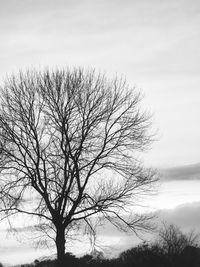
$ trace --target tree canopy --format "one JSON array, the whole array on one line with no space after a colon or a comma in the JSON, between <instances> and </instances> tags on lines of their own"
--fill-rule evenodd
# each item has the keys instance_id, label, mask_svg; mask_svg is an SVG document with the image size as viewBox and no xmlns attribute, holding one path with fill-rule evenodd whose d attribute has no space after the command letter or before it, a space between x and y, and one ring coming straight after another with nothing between
<instances>
[{"instance_id":1,"label":"tree canopy","mask_svg":"<svg viewBox=\"0 0 200 267\"><path fill-rule=\"evenodd\" d=\"M145 168L138 158L138 152L144 151L152 141L149 132L151 120L147 113L141 111L140 106L141 94L134 88L130 88L124 79L119 78L109 79L93 70L87 71L80 68L49 71L51 70L39 71L33 70L10 77L1 88L0 103L0 193L1 214L5 217L17 214L25 214L38 218L38 225L43 232L48 227L54 230L58 258L61 263L65 250L65 243L70 234L74 235L75 231L85 227L90 231L94 230L92 219L107 220L122 230L131 229L136 232L140 229L149 229L148 216L135 214L134 208L137 204L137 199L141 194L148 193L152 184L156 179L155 173Z\"/></svg>"}]
</instances>

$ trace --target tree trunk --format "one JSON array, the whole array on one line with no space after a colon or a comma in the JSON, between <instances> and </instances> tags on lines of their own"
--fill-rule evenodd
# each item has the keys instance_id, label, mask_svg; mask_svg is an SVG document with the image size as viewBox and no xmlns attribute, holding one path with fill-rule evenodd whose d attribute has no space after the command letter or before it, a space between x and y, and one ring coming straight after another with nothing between
<instances>
[{"instance_id":1,"label":"tree trunk","mask_svg":"<svg viewBox=\"0 0 200 267\"><path fill-rule=\"evenodd\" d=\"M64 229L60 227L61 228L57 228L56 239L57 256L57 267L64 267L65 265L64 261L65 257L65 233Z\"/></svg>"}]
</instances>

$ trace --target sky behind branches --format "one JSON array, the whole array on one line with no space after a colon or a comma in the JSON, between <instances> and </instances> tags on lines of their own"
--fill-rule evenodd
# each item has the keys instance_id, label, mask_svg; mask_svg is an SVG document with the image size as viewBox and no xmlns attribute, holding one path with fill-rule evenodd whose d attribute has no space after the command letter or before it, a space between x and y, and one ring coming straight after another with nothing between
<instances>
[{"instance_id":1,"label":"sky behind branches","mask_svg":"<svg viewBox=\"0 0 200 267\"><path fill-rule=\"evenodd\" d=\"M171 209L168 213L161 211L162 216L181 224L180 206L185 217L190 212L195 216L190 216L191 228L197 226L198 219L195 215L199 207L200 197L200 126L199 122L200 108L200 6L199 0L107 0L17 0L0 0L0 84L2 85L6 76L16 72L20 69L49 67L80 66L88 68L94 68L98 71L105 72L108 76L119 75L125 75L130 86L136 86L144 95L142 106L153 114L153 128L158 131L155 142L152 147L143 157L146 164L159 169L161 173L161 186L157 195L150 203L155 210ZM4 253L0 245L0 255Z\"/></svg>"}]
</instances>

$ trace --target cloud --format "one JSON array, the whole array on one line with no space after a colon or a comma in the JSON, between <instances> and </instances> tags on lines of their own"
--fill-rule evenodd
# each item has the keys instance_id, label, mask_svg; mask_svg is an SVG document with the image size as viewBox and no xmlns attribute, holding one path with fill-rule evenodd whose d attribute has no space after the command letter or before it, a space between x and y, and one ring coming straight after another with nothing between
<instances>
[{"instance_id":1,"label":"cloud","mask_svg":"<svg viewBox=\"0 0 200 267\"><path fill-rule=\"evenodd\" d=\"M179 166L171 168L168 168L160 170L161 175L161 179L165 181L171 181L190 180L200 180L200 163L195 164L187 165L183 166Z\"/></svg>"},{"instance_id":2,"label":"cloud","mask_svg":"<svg viewBox=\"0 0 200 267\"><path fill-rule=\"evenodd\" d=\"M192 203L187 203L183 205L178 206L173 209L164 209L159 211L155 213L155 219L152 221L157 227L156 231L152 233L145 233L141 236L147 241L151 241L158 237L158 233L159 229L163 226L163 222L167 222L167 225L172 224L179 227L182 232L187 233L194 231L195 235L200 233L200 202L194 202ZM106 223L103 227L99 229L99 233L98 237L103 240L104 243L108 244L108 247L114 249L116 254L120 252L136 245L142 242L142 240L137 238L132 232L124 233L120 232L108 223Z\"/></svg>"},{"instance_id":3,"label":"cloud","mask_svg":"<svg viewBox=\"0 0 200 267\"><path fill-rule=\"evenodd\" d=\"M162 222L167 222L167 224L173 224L178 226L183 231L187 232L193 230L197 233L200 233L200 202L196 202L192 203L189 203L182 205L179 206L174 209L164 210L160 210L157 214L157 220L159 226Z\"/></svg>"}]
</instances>

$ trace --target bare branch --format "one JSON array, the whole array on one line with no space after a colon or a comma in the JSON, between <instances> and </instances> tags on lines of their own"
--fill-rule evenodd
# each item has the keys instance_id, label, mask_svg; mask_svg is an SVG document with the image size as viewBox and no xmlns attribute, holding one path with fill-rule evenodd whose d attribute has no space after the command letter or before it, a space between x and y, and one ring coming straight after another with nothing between
<instances>
[{"instance_id":1,"label":"bare branch","mask_svg":"<svg viewBox=\"0 0 200 267\"><path fill-rule=\"evenodd\" d=\"M66 239L74 230L83 221L89 226L89 218L98 217L109 221L122 230L132 229L136 234L139 229L150 229L149 218L144 215L134 215L134 208L139 197L151 193L152 185L157 179L156 173L152 170L146 169L138 159L138 153L148 148L152 141L152 135L148 133L152 122L150 116L140 110L141 95L133 88L129 88L125 80L116 78L109 80L103 75L77 68L72 70L68 69L52 71L28 71L9 78L1 89L0 104L0 198L2 219L17 213L31 215L38 217L41 225L45 225L46 222L54 226L56 234L55 240L59 257L63 254ZM133 214L132 218L127 219L127 213ZM41 229L45 232L46 226Z\"/></svg>"}]
</instances>

